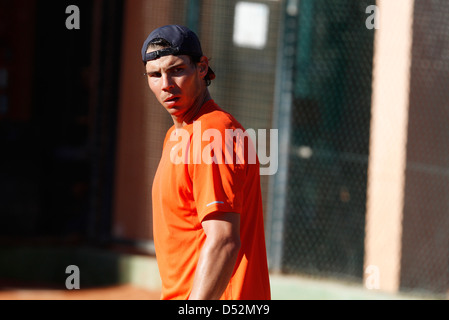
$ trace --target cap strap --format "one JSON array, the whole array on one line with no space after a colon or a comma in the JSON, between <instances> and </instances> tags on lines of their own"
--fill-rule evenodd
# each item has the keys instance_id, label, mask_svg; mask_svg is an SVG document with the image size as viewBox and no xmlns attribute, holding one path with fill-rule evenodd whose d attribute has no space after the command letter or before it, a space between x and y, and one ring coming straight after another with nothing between
<instances>
[{"instance_id":1,"label":"cap strap","mask_svg":"<svg viewBox=\"0 0 449 320\"><path fill-rule=\"evenodd\" d=\"M148 53L145 54L145 61L148 61L155 60L163 56L171 55L175 55L179 53L179 49L178 47L172 48L174 47L168 47L170 48L166 48L155 51Z\"/></svg>"}]
</instances>

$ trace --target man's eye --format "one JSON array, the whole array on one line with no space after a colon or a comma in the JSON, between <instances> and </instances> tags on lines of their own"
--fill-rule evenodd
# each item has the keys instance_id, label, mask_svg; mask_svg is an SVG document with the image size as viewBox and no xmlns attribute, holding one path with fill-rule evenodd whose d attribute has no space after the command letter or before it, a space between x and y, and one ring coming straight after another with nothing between
<instances>
[{"instance_id":1,"label":"man's eye","mask_svg":"<svg viewBox=\"0 0 449 320\"><path fill-rule=\"evenodd\" d=\"M152 72L150 73L146 73L146 75L150 78L157 78L161 77L161 73L156 72Z\"/></svg>"}]
</instances>

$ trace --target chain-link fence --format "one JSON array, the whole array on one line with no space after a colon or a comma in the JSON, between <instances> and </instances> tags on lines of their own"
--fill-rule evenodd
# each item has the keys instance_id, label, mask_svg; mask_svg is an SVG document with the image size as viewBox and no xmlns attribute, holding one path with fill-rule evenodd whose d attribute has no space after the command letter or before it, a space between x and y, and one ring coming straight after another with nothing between
<instances>
[{"instance_id":1,"label":"chain-link fence","mask_svg":"<svg viewBox=\"0 0 449 320\"><path fill-rule=\"evenodd\" d=\"M449 3L445 1L430 1L416 0L414 7L412 57L410 75L410 99L408 123L403 215L402 228L401 287L408 289L428 290L445 294L449 288L449 152L448 146L449 138L449 93L447 89L449 84L449 23L447 18L449 14Z\"/></svg>"},{"instance_id":2,"label":"chain-link fence","mask_svg":"<svg viewBox=\"0 0 449 320\"><path fill-rule=\"evenodd\" d=\"M315 275L334 275L361 278L363 272L365 212L368 157L373 47L373 32L363 27L366 17L364 10L370 3L366 1L350 1L300 1L298 16L289 17L290 21L296 22L296 28L287 31L296 38L296 51L294 57L290 152L288 156L289 170L285 212L284 242L281 268L286 272L297 272Z\"/></svg>"},{"instance_id":3,"label":"chain-link fence","mask_svg":"<svg viewBox=\"0 0 449 320\"><path fill-rule=\"evenodd\" d=\"M212 93L217 102L232 113L248 128L279 128L278 113L279 94L284 90L292 95L291 108L287 117L290 123L288 154L288 168L282 167L278 170L287 170L288 180L280 181L267 177L262 181L265 201L267 229L274 220L272 216L282 212L284 226L279 246L269 243L277 255L282 257L278 263L270 261L270 265L289 273L303 273L317 276L334 275L361 279L363 274L365 214L369 135L374 31L365 28L366 15L365 10L373 1L322 1L207 1L207 16L201 16L202 27L199 31L217 74L217 79L211 87ZM253 48L233 42L233 38L238 31L236 22L242 2L256 10L263 5L270 12L264 48ZM285 197L285 207L268 204L272 197ZM275 82L291 71L291 82L284 85ZM257 14L253 10L253 15L246 18L256 24ZM286 193L278 195L275 191L285 189ZM292 64L284 63L284 59L290 59ZM277 241L269 234L269 241ZM271 179L271 194L269 189Z\"/></svg>"}]
</instances>

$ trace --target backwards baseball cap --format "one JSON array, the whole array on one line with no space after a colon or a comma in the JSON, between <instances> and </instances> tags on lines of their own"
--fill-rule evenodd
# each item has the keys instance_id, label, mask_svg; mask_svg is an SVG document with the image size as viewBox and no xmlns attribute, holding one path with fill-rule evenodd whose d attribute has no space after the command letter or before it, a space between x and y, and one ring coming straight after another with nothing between
<instances>
[{"instance_id":1,"label":"backwards baseball cap","mask_svg":"<svg viewBox=\"0 0 449 320\"><path fill-rule=\"evenodd\" d=\"M202 57L203 54L200 42L196 34L187 27L178 25L167 25L158 28L151 32L145 41L142 48L142 59L144 63L169 55L187 55L195 57ZM168 42L172 46L165 48L147 53L148 45L158 39L162 39ZM215 74L209 66L208 75L210 80L215 79Z\"/></svg>"}]
</instances>

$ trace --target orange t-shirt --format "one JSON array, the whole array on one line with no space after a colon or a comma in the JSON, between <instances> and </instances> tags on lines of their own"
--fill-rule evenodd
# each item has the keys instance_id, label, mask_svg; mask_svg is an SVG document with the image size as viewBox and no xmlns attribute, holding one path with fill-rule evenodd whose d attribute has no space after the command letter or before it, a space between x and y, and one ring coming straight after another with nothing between
<instances>
[{"instance_id":1,"label":"orange t-shirt","mask_svg":"<svg viewBox=\"0 0 449 320\"><path fill-rule=\"evenodd\" d=\"M232 212L240 214L240 236L241 246L231 279L221 299L263 300L271 298L264 232L262 202L260 184L259 163L252 143L239 144L237 139L229 139L234 134L244 132L243 127L228 113L219 108L213 100L209 100L202 107L192 123L178 130L173 127L168 131L164 143L162 156L154 179L152 192L154 241L157 260L162 282L162 299L188 299L191 291L198 261L206 236L201 223L208 214L219 212Z\"/></svg>"}]
</instances>

